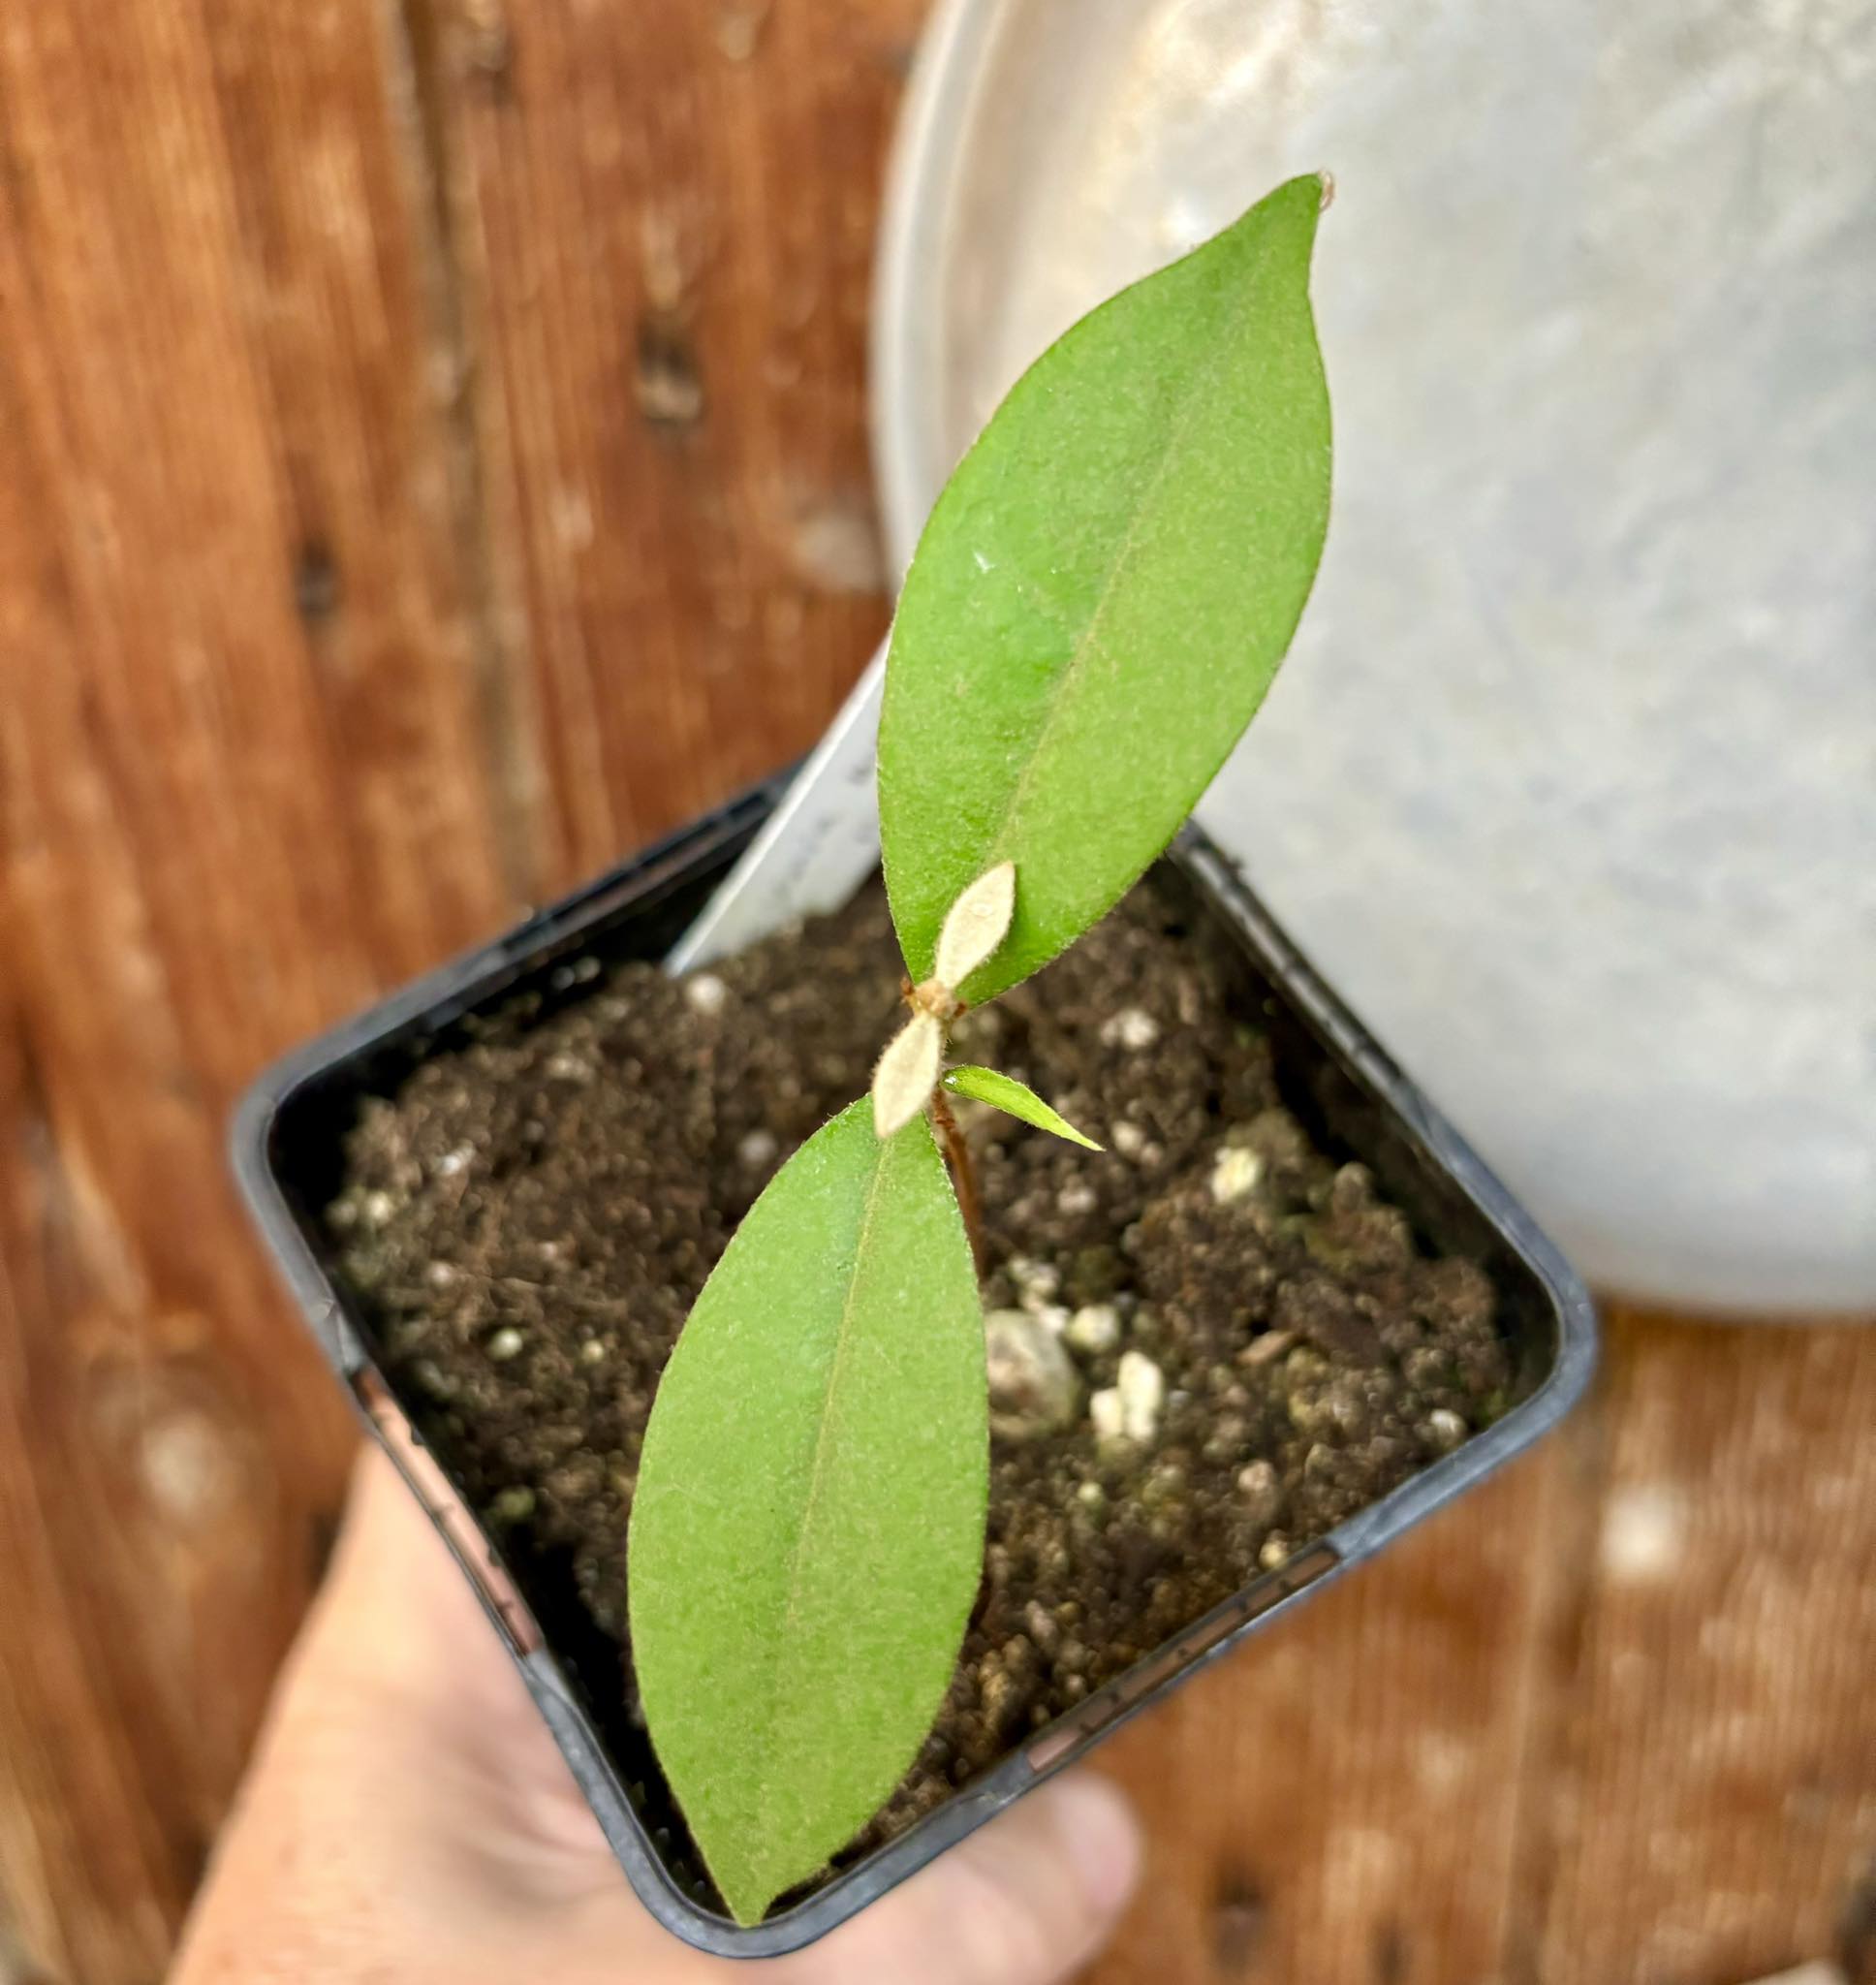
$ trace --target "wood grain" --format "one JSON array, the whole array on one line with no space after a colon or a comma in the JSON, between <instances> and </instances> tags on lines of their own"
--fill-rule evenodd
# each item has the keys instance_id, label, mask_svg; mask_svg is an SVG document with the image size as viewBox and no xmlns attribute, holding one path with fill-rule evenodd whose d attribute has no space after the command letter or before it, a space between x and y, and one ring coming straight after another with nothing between
<instances>
[{"instance_id":1,"label":"wood grain","mask_svg":"<svg viewBox=\"0 0 1876 1985\"><path fill-rule=\"evenodd\" d=\"M399 148L386 117L370 10L57 6L10 11L0 34L0 1183L6 1274L0 1304L0 1878L26 1950L56 1978L104 1984L154 1977L238 1771L266 1688L314 1581L350 1438L337 1403L248 1242L222 1161L222 1120L234 1092L267 1056L505 915L444 491L445 460Z\"/></svg>"},{"instance_id":2,"label":"wood grain","mask_svg":"<svg viewBox=\"0 0 1876 1985\"><path fill-rule=\"evenodd\" d=\"M807 748L857 674L888 617L863 433L863 365L867 283L889 120L921 10L918 0L780 0L682 8L512 8L480 0L453 10L413 4L407 19L462 301L496 612L508 658L537 710L550 803L544 835L546 884L563 886Z\"/></svg>"},{"instance_id":3,"label":"wood grain","mask_svg":"<svg viewBox=\"0 0 1876 1985\"><path fill-rule=\"evenodd\" d=\"M885 622L863 429L863 327L883 154L921 0L709 0L502 10L498 0L39 1L0 18L0 1978L144 1985L156 1977L328 1536L349 1434L245 1234L221 1164L222 1118L242 1083L278 1049L804 747ZM1622 1318L1597 1400L1557 1441L1234 1657L1104 1752L1150 1814L1152 1874L1100 1984L1256 1985L1317 1977L1358 1985L1732 1985L1811 1956L1876 1966L1876 1331L1725 1331Z\"/></svg>"},{"instance_id":4,"label":"wood grain","mask_svg":"<svg viewBox=\"0 0 1876 1985\"><path fill-rule=\"evenodd\" d=\"M1551 1887L1522 1974L1549 1985L1594 1985L1617 1975L1641 1985L1757 1978L1843 1946L1846 1965L1876 1967L1876 1944L1851 1951L1858 1888L1876 1882L1876 1331L1713 1329L1654 1319L1619 1322L1604 1416L1610 1462L1558 1772L1544 1788Z\"/></svg>"}]
</instances>

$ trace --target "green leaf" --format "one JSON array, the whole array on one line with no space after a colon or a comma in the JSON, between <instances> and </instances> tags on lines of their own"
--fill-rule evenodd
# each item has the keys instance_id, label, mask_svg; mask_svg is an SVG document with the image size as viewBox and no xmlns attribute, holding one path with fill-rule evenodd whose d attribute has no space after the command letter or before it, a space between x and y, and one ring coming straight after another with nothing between
<instances>
[{"instance_id":1,"label":"green leaf","mask_svg":"<svg viewBox=\"0 0 1876 1985\"><path fill-rule=\"evenodd\" d=\"M1115 297L1071 330L1015 387L939 497L905 583L892 632L878 749L883 858L892 914L912 977L928 976L944 913L967 884L1002 859L1016 864L1016 918L1007 941L959 990L979 1004L1035 971L1103 917L1177 832L1257 709L1291 640L1315 575L1327 525L1330 471L1330 415L1306 288L1323 187L1315 175L1287 182L1198 251Z\"/></svg>"},{"instance_id":2,"label":"green leaf","mask_svg":"<svg viewBox=\"0 0 1876 1985\"><path fill-rule=\"evenodd\" d=\"M779 1172L745 1218L695 1306L659 1388L644 1445L629 1532L629 1606L633 1654L655 1749L713 1875L738 1922L757 1922L777 1894L813 1874L878 1811L917 1753L946 1691L982 1570L988 1467L984 1337L974 1266L951 1183L923 1116L881 1143L862 1100L823 1127Z\"/></svg>"},{"instance_id":3,"label":"green leaf","mask_svg":"<svg viewBox=\"0 0 1876 1985\"><path fill-rule=\"evenodd\" d=\"M1104 1148L1079 1130L1025 1085L1011 1077L982 1066L964 1065L948 1070L942 1080L946 1089L999 1109L1034 1126L1095 1151Z\"/></svg>"}]
</instances>

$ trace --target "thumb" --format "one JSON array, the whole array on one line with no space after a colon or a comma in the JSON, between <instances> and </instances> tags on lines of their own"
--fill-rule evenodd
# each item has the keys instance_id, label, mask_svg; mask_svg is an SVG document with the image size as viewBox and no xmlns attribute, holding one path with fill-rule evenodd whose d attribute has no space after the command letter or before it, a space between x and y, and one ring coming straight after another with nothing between
<instances>
[{"instance_id":1,"label":"thumb","mask_svg":"<svg viewBox=\"0 0 1876 1985\"><path fill-rule=\"evenodd\" d=\"M1073 1975L1105 1945L1135 1887L1141 1860L1139 1828L1125 1798L1107 1780L1078 1772L1043 1786L809 1952L786 1963L789 1985L879 1985L879 1981L918 1978L922 1985L1052 1985Z\"/></svg>"}]
</instances>

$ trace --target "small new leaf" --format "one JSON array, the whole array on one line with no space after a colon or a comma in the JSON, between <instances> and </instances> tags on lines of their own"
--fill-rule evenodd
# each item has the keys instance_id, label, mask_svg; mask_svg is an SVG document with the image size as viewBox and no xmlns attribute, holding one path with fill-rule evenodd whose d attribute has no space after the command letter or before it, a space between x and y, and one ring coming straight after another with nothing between
<instances>
[{"instance_id":1,"label":"small new leaf","mask_svg":"<svg viewBox=\"0 0 1876 1985\"><path fill-rule=\"evenodd\" d=\"M1014 862L1003 861L983 873L958 896L946 916L935 949L933 975L945 988L954 992L969 976L991 958L1009 930L1015 908L1016 870Z\"/></svg>"},{"instance_id":2,"label":"small new leaf","mask_svg":"<svg viewBox=\"0 0 1876 1985\"><path fill-rule=\"evenodd\" d=\"M991 1105L1038 1128L1096 1151L1104 1148L1079 1130L1018 1080L982 1066L965 1065L949 1070L943 1078L945 1088L971 1099Z\"/></svg>"},{"instance_id":3,"label":"small new leaf","mask_svg":"<svg viewBox=\"0 0 1876 1985\"><path fill-rule=\"evenodd\" d=\"M871 1089L875 1133L881 1140L890 1139L923 1109L937 1084L943 1049L943 1027L931 1013L917 1012L886 1047L877 1063Z\"/></svg>"},{"instance_id":4,"label":"small new leaf","mask_svg":"<svg viewBox=\"0 0 1876 1985\"><path fill-rule=\"evenodd\" d=\"M988 1472L985 1344L974 1264L951 1184L925 1120L882 1144L860 1100L825 1126L776 1175L742 1223L695 1305L658 1391L641 1455L627 1544L631 1649L654 1748L711 1873L738 1922L758 1922L777 1894L813 1875L877 1812L917 1753L948 1686L981 1571Z\"/></svg>"},{"instance_id":5,"label":"small new leaf","mask_svg":"<svg viewBox=\"0 0 1876 1985\"><path fill-rule=\"evenodd\" d=\"M1330 414L1307 291L1324 186L1314 174L1282 185L1210 241L1085 316L1017 382L937 499L894 614L877 752L883 861L892 917L914 981L932 973L948 910L975 876L1014 860L1022 885L1008 936L954 991L978 1005L1036 971L1106 914L1176 833L1259 707L1294 633L1316 573L1329 515Z\"/></svg>"}]
</instances>

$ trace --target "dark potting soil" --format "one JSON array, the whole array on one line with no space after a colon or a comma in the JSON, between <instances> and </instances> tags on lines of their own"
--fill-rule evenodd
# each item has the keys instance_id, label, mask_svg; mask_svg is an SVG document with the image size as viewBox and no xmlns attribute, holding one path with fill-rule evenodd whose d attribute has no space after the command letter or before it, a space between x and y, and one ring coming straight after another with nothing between
<instances>
[{"instance_id":1,"label":"dark potting soil","mask_svg":"<svg viewBox=\"0 0 1876 1985\"><path fill-rule=\"evenodd\" d=\"M916 1766L858 1848L890 1836L1246 1584L1487 1424L1507 1406L1511 1377L1488 1279L1471 1261L1431 1256L1361 1167L1318 1149L1280 1099L1266 1041L1233 1010L1229 967L1150 880L1065 958L954 1030L954 1055L1020 1076L1109 1149L1095 1155L969 1103L957 1111L979 1169L990 1269L985 1286L994 1437L985 1579L951 1690ZM684 982L648 965L562 967L560 1000L519 997L364 1110L348 1142L347 1183L327 1213L348 1278L420 1428L497 1531L537 1613L574 1652L596 1715L649 1778L625 1655L627 1519L641 1438L661 1369L689 1308L739 1218L789 1151L868 1084L871 1063L897 1020L898 959L881 891L871 888L851 907Z\"/></svg>"}]
</instances>

